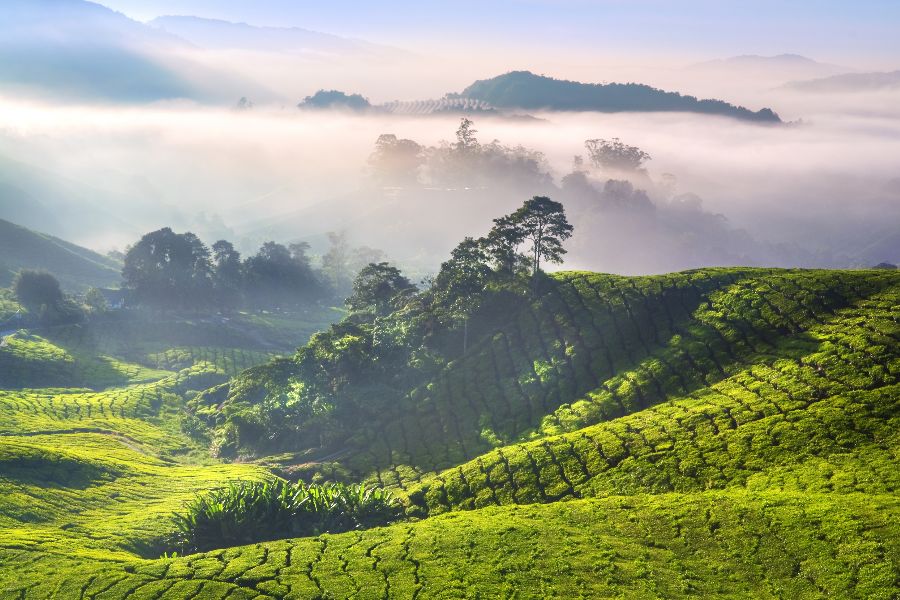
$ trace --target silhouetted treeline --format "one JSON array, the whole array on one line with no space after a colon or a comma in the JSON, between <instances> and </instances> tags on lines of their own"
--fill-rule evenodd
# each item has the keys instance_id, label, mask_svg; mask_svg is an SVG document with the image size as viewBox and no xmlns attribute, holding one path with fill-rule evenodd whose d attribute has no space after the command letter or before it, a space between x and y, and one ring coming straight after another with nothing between
<instances>
[{"instance_id":1,"label":"silhouetted treeline","mask_svg":"<svg viewBox=\"0 0 900 600\"><path fill-rule=\"evenodd\" d=\"M769 108L754 111L719 100L709 99L699 99L693 96L661 90L644 84L628 83L590 84L555 79L536 75L527 71L516 71L486 80L480 80L466 88L459 96L466 98L481 100L499 108L515 108L533 110L541 109L571 111L632 112L652 112L671 111L713 114L760 122L781 123L780 117Z\"/></svg>"},{"instance_id":2,"label":"silhouetted treeline","mask_svg":"<svg viewBox=\"0 0 900 600\"><path fill-rule=\"evenodd\" d=\"M168 227L144 235L125 255L123 273L124 287L130 292L129 303L163 309L216 309L225 310L243 307L258 308L288 308L308 303L334 299L339 292L322 270L313 268L308 255L309 245L305 243L285 245L274 242L265 242L256 254L243 258L230 242L221 239L208 248L194 233L175 233Z\"/></svg>"}]
</instances>

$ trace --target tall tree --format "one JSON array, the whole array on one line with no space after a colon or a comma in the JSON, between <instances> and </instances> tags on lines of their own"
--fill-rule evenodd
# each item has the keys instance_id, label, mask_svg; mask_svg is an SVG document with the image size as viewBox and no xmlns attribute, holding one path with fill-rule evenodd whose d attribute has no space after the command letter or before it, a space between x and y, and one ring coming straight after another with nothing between
<instances>
[{"instance_id":1,"label":"tall tree","mask_svg":"<svg viewBox=\"0 0 900 600\"><path fill-rule=\"evenodd\" d=\"M591 161L595 167L603 169L612 169L624 172L630 172L639 170L644 162L651 159L650 155L637 147L625 144L618 137L610 139L593 139L585 141L585 146L589 154Z\"/></svg>"},{"instance_id":2,"label":"tall tree","mask_svg":"<svg viewBox=\"0 0 900 600\"><path fill-rule=\"evenodd\" d=\"M474 122L464 116L461 120L460 125L456 133L457 141L455 147L457 151L464 153L469 153L478 149L479 143L475 135L478 131L474 127Z\"/></svg>"},{"instance_id":3,"label":"tall tree","mask_svg":"<svg viewBox=\"0 0 900 600\"><path fill-rule=\"evenodd\" d=\"M399 299L406 295L416 291L416 287L395 267L386 262L372 263L361 270L354 282L352 295L346 301L349 308L355 312L372 312L378 315L384 315L389 313L395 308Z\"/></svg>"},{"instance_id":4,"label":"tall tree","mask_svg":"<svg viewBox=\"0 0 900 600\"><path fill-rule=\"evenodd\" d=\"M292 245L293 250L281 244L271 241L263 244L256 255L250 257L243 263L248 293L257 304L271 306L291 305L321 295L322 288L305 255L306 246L300 244Z\"/></svg>"},{"instance_id":5,"label":"tall tree","mask_svg":"<svg viewBox=\"0 0 900 600\"><path fill-rule=\"evenodd\" d=\"M225 240L219 240L212 245L214 272L213 278L216 300L220 307L227 308L232 308L240 304L240 298L243 286L243 274L240 253L236 251L232 243Z\"/></svg>"},{"instance_id":6,"label":"tall tree","mask_svg":"<svg viewBox=\"0 0 900 600\"><path fill-rule=\"evenodd\" d=\"M494 262L498 272L504 275L511 276L516 273L521 263L521 258L518 252L518 246L524 241L523 230L514 222L512 214L492 220L494 225L484 242L485 249Z\"/></svg>"},{"instance_id":7,"label":"tall tree","mask_svg":"<svg viewBox=\"0 0 900 600\"><path fill-rule=\"evenodd\" d=\"M531 240L531 259L534 276L539 272L542 260L547 262L558 263L562 262L562 256L567 252L562 245L565 240L571 237L574 228L567 220L564 209L562 204L543 196L536 196L526 201L517 211L510 215L511 226L521 234L521 240Z\"/></svg>"},{"instance_id":8,"label":"tall tree","mask_svg":"<svg viewBox=\"0 0 900 600\"><path fill-rule=\"evenodd\" d=\"M463 320L463 352L467 352L469 318L481 303L481 298L494 272L490 264L490 256L485 245L485 240L476 240L468 236L452 251L450 259L443 263L432 288L438 300L454 318Z\"/></svg>"},{"instance_id":9,"label":"tall tree","mask_svg":"<svg viewBox=\"0 0 900 600\"><path fill-rule=\"evenodd\" d=\"M30 311L36 314L44 308L55 308L62 302L64 297L57 279L50 273L44 271L26 270L19 271L14 280L13 287L16 300Z\"/></svg>"},{"instance_id":10,"label":"tall tree","mask_svg":"<svg viewBox=\"0 0 900 600\"><path fill-rule=\"evenodd\" d=\"M212 267L209 249L193 233L177 234L167 227L147 234L136 244L128 249L124 261L123 276L125 287L130 290L136 302L164 308L198 308L211 301L212 277Z\"/></svg>"},{"instance_id":11,"label":"tall tree","mask_svg":"<svg viewBox=\"0 0 900 600\"><path fill-rule=\"evenodd\" d=\"M399 139L395 134L381 134L377 140L375 150L368 160L374 175L383 185L412 185L418 182L419 171L424 161L423 147L414 141L407 139Z\"/></svg>"}]
</instances>

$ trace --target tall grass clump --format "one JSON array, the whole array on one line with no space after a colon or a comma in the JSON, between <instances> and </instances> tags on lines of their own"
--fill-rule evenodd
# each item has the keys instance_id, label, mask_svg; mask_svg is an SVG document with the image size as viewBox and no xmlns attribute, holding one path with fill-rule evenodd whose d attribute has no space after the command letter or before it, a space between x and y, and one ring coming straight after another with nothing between
<instances>
[{"instance_id":1,"label":"tall grass clump","mask_svg":"<svg viewBox=\"0 0 900 600\"><path fill-rule=\"evenodd\" d=\"M335 533L387 524L401 516L400 504L389 490L368 487L358 484L349 485L337 483L315 484L293 483L278 479L232 484L225 488L199 495L188 504L184 513L175 515L176 530L167 545L182 553L198 552L219 548L294 537L304 537L327 532Z\"/></svg>"}]
</instances>

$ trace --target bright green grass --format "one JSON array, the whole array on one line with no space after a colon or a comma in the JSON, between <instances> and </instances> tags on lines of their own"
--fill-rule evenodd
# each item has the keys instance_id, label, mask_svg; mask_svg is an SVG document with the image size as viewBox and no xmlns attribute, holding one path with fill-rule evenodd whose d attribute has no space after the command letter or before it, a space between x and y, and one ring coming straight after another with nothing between
<instances>
[{"instance_id":1,"label":"bright green grass","mask_svg":"<svg viewBox=\"0 0 900 600\"><path fill-rule=\"evenodd\" d=\"M749 479L775 481L769 469L795 470L785 474L798 489L829 489L891 494L900 487L896 458L900 450L900 325L897 321L900 289L891 288L852 308L843 309L804 335L811 343L799 356L790 337L784 358L758 363L710 386L660 404L563 435L497 449L442 474L412 491L415 502L429 512L491 504L547 502L564 498L630 493L698 490L748 484ZM834 471L840 463L848 465L846 472ZM607 397L590 401L614 403Z\"/></svg>"},{"instance_id":2,"label":"bright green grass","mask_svg":"<svg viewBox=\"0 0 900 600\"><path fill-rule=\"evenodd\" d=\"M532 310L515 314L429 385L417 390L319 469L397 487L407 498L410 513L429 517L370 530L227 549L175 559L158 559L158 539L172 528L172 517L196 492L268 475L261 465L220 463L202 455L200 444L180 431L186 397L277 351L264 343L280 316L247 317L238 325L199 320L180 324L132 324L115 321L22 336L21 360L83 377L85 388L0 390L0 598L682 598L895 598L900 580L900 468L900 276L891 273L714 269L657 277L629 278L566 272ZM88 366L115 356L114 378Z\"/></svg>"},{"instance_id":3,"label":"bright green grass","mask_svg":"<svg viewBox=\"0 0 900 600\"><path fill-rule=\"evenodd\" d=\"M696 494L642 495L519 507L504 507L444 515L419 522L365 531L241 547L170 560L143 561L98 559L83 568L77 558L5 551L0 555L19 575L7 585L8 597L31 598L506 598L844 598L889 599L895 594L898 549L897 498L882 496L822 494L705 492Z\"/></svg>"},{"instance_id":4,"label":"bright green grass","mask_svg":"<svg viewBox=\"0 0 900 600\"><path fill-rule=\"evenodd\" d=\"M145 361L162 369L175 370L186 368L199 362L212 364L232 378L249 368L267 362L276 355L269 352L239 348L195 347L185 347L169 348L163 351L148 354Z\"/></svg>"},{"instance_id":5,"label":"bright green grass","mask_svg":"<svg viewBox=\"0 0 900 600\"><path fill-rule=\"evenodd\" d=\"M0 323L4 323L19 311L23 310L21 306L16 302L10 289L0 289ZM0 278L2 278L2 273L0 273Z\"/></svg>"},{"instance_id":6,"label":"bright green grass","mask_svg":"<svg viewBox=\"0 0 900 600\"><path fill-rule=\"evenodd\" d=\"M500 446L531 439L539 439L618 418L671 399L688 397L758 365L770 365L780 359L817 361L816 354L831 343L827 336L840 335L846 324L861 322L855 334L859 343L881 348L900 339L896 327L900 276L869 271L791 271L768 269L710 269L662 276L630 278L584 273L555 274L556 283L531 310L521 311L432 382L416 390L352 439L334 472L349 472L351 477L405 489L433 473L464 463Z\"/></svg>"},{"instance_id":7,"label":"bright green grass","mask_svg":"<svg viewBox=\"0 0 900 600\"><path fill-rule=\"evenodd\" d=\"M156 317L142 313L113 313L97 315L85 324L41 328L35 332L19 332L7 337L0 347L0 389L35 387L86 387L101 389L157 380L166 375L165 371L179 371L201 363L213 365L223 376L234 377L246 369L266 362L279 354L291 354L296 347L339 315L331 309L315 308L304 313L273 315L237 314L231 317L177 318L165 316Z\"/></svg>"},{"instance_id":8,"label":"bright green grass","mask_svg":"<svg viewBox=\"0 0 900 600\"><path fill-rule=\"evenodd\" d=\"M161 370L122 361L111 356L99 355L79 350L70 350L59 346L42 337L21 331L6 337L4 345L0 349L0 388L19 388L28 386L81 387L98 387L155 381L169 374Z\"/></svg>"}]
</instances>

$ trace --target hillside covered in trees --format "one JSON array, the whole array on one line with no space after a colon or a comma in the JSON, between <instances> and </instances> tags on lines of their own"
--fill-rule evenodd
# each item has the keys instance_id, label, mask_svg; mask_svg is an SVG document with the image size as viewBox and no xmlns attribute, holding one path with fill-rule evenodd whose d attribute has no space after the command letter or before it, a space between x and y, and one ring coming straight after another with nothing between
<instances>
[{"instance_id":1,"label":"hillside covered in trees","mask_svg":"<svg viewBox=\"0 0 900 600\"><path fill-rule=\"evenodd\" d=\"M528 71L514 71L490 79L477 81L463 90L458 96L487 102L493 107L508 109L615 112L689 112L725 116L763 123L781 123L779 116L769 108L753 111L742 106L736 106L721 100L699 99L693 96L664 91L647 85L634 83L615 83L593 84L562 80L534 74Z\"/></svg>"},{"instance_id":2,"label":"hillside covered in trees","mask_svg":"<svg viewBox=\"0 0 900 600\"><path fill-rule=\"evenodd\" d=\"M4 373L23 368L58 370L58 384L93 388L38 388L27 376L4 382L0 397L0 498L0 594L17 598L383 598L463 597L504 591L524 597L798 597L891 598L898 578L897 427L900 274L891 270L836 271L717 268L638 278L582 272L545 273L541 266L561 260L572 231L562 204L536 196L494 222L489 234L460 242L431 282L419 287L388 262L369 263L354 281L343 320L313 336L293 354L259 345L285 327L285 322L183 320L164 327L106 320L6 340ZM137 335L148 342L138 351L125 341Z\"/></svg>"}]
</instances>

